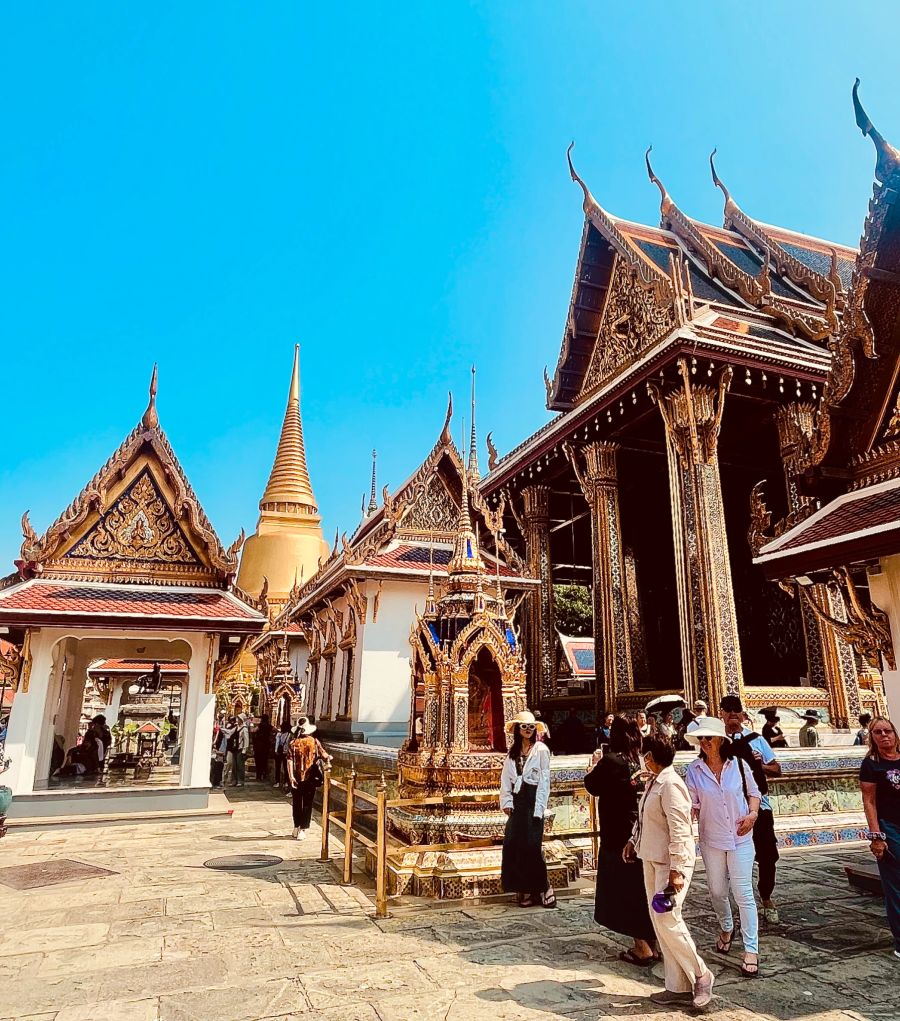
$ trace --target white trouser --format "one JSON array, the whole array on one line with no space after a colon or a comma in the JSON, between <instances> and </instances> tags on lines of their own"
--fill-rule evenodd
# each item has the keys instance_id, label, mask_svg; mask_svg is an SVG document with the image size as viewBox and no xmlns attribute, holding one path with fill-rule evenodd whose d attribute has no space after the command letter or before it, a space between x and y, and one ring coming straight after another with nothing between
<instances>
[{"instance_id":1,"label":"white trouser","mask_svg":"<svg viewBox=\"0 0 900 1021\"><path fill-rule=\"evenodd\" d=\"M732 932L734 927L731 903L729 899L729 886L740 913L741 933L745 952L759 954L758 927L758 914L752 886L752 874L755 852L753 841L749 838L730 851L709 847L701 843L700 848L705 866L712 905L722 932Z\"/></svg>"},{"instance_id":2,"label":"white trouser","mask_svg":"<svg viewBox=\"0 0 900 1021\"><path fill-rule=\"evenodd\" d=\"M685 869L684 887L675 898L675 906L671 912L657 913L650 907L649 913L663 959L665 972L665 988L671 992L685 992L692 991L697 980L707 973L707 967L699 955L682 916L682 907L690 884L693 868ZM648 905L652 902L653 895L668 887L670 869L668 864L643 861L644 882Z\"/></svg>"}]
</instances>

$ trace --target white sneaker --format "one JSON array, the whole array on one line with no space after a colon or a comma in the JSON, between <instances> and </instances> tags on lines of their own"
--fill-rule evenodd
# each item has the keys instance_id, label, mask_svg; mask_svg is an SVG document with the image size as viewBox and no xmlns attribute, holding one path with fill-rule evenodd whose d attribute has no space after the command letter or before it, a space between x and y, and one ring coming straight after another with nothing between
<instances>
[{"instance_id":1,"label":"white sneaker","mask_svg":"<svg viewBox=\"0 0 900 1021\"><path fill-rule=\"evenodd\" d=\"M306 834L306 830L298 828L295 832L295 840L302 840Z\"/></svg>"},{"instance_id":2,"label":"white sneaker","mask_svg":"<svg viewBox=\"0 0 900 1021\"><path fill-rule=\"evenodd\" d=\"M292 839L299 839L299 835L300 831L299 827L294 827L292 833Z\"/></svg>"}]
</instances>

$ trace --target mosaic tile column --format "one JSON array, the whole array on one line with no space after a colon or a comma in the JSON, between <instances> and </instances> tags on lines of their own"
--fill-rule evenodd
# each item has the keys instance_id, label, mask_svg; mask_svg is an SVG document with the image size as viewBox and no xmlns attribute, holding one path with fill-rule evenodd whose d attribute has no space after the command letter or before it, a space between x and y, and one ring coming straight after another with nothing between
<instances>
[{"instance_id":1,"label":"mosaic tile column","mask_svg":"<svg viewBox=\"0 0 900 1021\"><path fill-rule=\"evenodd\" d=\"M846 727L857 718L862 710L856 661L852 646L841 639L832 627L818 617L806 601L801 600L803 630L806 648L809 680L812 685L827 690L829 698L829 711L833 726ZM800 493L797 478L803 453L810 447L813 435L816 406L805 402L795 402L777 409L776 419L787 497L789 517L800 521L807 511L810 500ZM837 620L847 620L843 597L838 590L819 584L812 587L809 594L822 611Z\"/></svg>"},{"instance_id":2,"label":"mosaic tile column","mask_svg":"<svg viewBox=\"0 0 900 1021\"><path fill-rule=\"evenodd\" d=\"M538 707L543 699L555 693L555 625L550 551L549 512L550 489L546 486L536 485L523 489L526 556L530 576L540 580L540 587L528 595L526 620L529 705Z\"/></svg>"},{"instance_id":3,"label":"mosaic tile column","mask_svg":"<svg viewBox=\"0 0 900 1021\"><path fill-rule=\"evenodd\" d=\"M651 394L661 410L666 433L672 509L682 653L686 701L703 698L713 710L724 694L743 694L743 680L732 581L728 551L717 450L725 394L731 381L730 367L720 375L718 389L692 384L689 365L684 357L677 362L681 381L673 389L651 384Z\"/></svg>"},{"instance_id":4,"label":"mosaic tile column","mask_svg":"<svg viewBox=\"0 0 900 1021\"><path fill-rule=\"evenodd\" d=\"M598 719L603 712L616 711L618 696L633 689L630 628L626 582L625 550L622 541L616 456L618 444L606 442L593 442L583 445L584 469L579 468L577 456L570 447L568 453L583 493L590 507L592 538L592 597L596 676L595 687L595 703Z\"/></svg>"}]
</instances>

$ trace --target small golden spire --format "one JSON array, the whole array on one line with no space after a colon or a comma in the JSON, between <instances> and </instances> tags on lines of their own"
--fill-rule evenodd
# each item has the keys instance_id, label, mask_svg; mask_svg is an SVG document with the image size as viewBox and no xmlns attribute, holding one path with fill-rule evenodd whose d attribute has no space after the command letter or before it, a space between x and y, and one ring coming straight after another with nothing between
<instances>
[{"instance_id":1,"label":"small golden spire","mask_svg":"<svg viewBox=\"0 0 900 1021\"><path fill-rule=\"evenodd\" d=\"M374 448L372 451L372 465L371 484L370 497L367 512L369 515L374 514L377 510L376 485L376 466L377 452Z\"/></svg>"},{"instance_id":2,"label":"small golden spire","mask_svg":"<svg viewBox=\"0 0 900 1021\"><path fill-rule=\"evenodd\" d=\"M476 418L476 396L475 392L476 372L476 368L473 364L471 368L471 432L469 453L468 460L468 473L473 484L477 484L480 475L479 471L477 455Z\"/></svg>"},{"instance_id":3,"label":"small golden spire","mask_svg":"<svg viewBox=\"0 0 900 1021\"><path fill-rule=\"evenodd\" d=\"M154 362L149 389L149 400L148 405L141 419L141 424L147 429L155 429L159 427L159 421L156 406L156 400L158 380L158 367Z\"/></svg>"},{"instance_id":4,"label":"small golden spire","mask_svg":"<svg viewBox=\"0 0 900 1021\"><path fill-rule=\"evenodd\" d=\"M877 157L875 173L876 178L883 183L900 170L900 152L892 145L886 141L873 125L862 105L858 95L860 80L857 76L852 91L852 98L856 122L863 135L868 135L872 140L876 150Z\"/></svg>"},{"instance_id":5,"label":"small golden spire","mask_svg":"<svg viewBox=\"0 0 900 1021\"><path fill-rule=\"evenodd\" d=\"M300 408L299 343L295 348L289 396L274 464L260 504L260 509L279 504L299 505L312 514L318 512L311 486L307 465Z\"/></svg>"}]
</instances>

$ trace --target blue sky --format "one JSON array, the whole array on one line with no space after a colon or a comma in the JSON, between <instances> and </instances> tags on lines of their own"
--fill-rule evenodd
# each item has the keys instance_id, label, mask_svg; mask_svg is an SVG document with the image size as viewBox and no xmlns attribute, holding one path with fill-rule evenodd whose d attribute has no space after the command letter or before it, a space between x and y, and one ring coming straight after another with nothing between
<instances>
[{"instance_id":1,"label":"blue sky","mask_svg":"<svg viewBox=\"0 0 900 1021\"><path fill-rule=\"evenodd\" d=\"M223 540L253 528L283 414L294 342L302 344L303 415L312 478L328 535L355 525L374 447L379 449L379 481L397 485L419 464L439 432L448 387L464 396L471 362L479 366L479 433L492 429L501 453L546 421L542 368L555 366L581 230L580 194L565 172L565 145L576 139L575 161L600 202L617 214L656 223L658 194L643 174L642 150L653 143L655 168L680 206L695 216L720 223L721 202L708 177L707 155L717 145L719 171L744 209L762 220L856 244L872 181L873 151L854 126L849 93L855 75L875 125L900 145L900 101L896 57L900 10L892 3L507 3L503 4L91 3L6 6L0 34L0 89L6 100L0 142L0 570L13 569L23 509L41 532L109 455L142 414L152 363L159 362L162 424Z\"/></svg>"}]
</instances>

